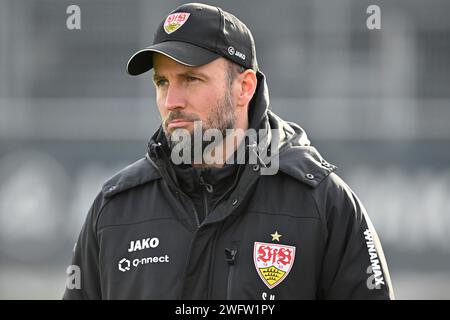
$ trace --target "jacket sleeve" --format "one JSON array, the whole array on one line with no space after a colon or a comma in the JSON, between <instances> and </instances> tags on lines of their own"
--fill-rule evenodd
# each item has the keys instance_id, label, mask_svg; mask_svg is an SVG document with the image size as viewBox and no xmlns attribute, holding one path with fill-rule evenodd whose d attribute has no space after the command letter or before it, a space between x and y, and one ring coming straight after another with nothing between
<instances>
[{"instance_id":1,"label":"jacket sleeve","mask_svg":"<svg viewBox=\"0 0 450 320\"><path fill-rule=\"evenodd\" d=\"M63 298L65 300L101 299L101 295L99 271L99 246L96 233L96 222L101 205L101 194L99 194L92 205L89 211L74 248L72 263L67 269L68 277L66 283L66 287Z\"/></svg>"},{"instance_id":2,"label":"jacket sleeve","mask_svg":"<svg viewBox=\"0 0 450 320\"><path fill-rule=\"evenodd\" d=\"M332 173L316 188L315 198L318 209L324 223L323 228L326 241L325 253L323 259L321 274L319 283L318 298L325 299L394 299L393 290L387 265L381 245L376 232L362 204L353 191L336 174Z\"/></svg>"}]
</instances>

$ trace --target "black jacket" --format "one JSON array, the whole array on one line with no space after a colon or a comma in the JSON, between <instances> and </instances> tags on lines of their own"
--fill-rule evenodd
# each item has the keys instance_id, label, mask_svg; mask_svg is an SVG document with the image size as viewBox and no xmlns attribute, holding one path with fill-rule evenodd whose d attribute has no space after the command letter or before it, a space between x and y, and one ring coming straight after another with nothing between
<instances>
[{"instance_id":1,"label":"black jacket","mask_svg":"<svg viewBox=\"0 0 450 320\"><path fill-rule=\"evenodd\" d=\"M362 204L351 189L334 172L337 168L325 161L310 143L304 131L296 124L284 121L268 110L268 95L264 75L258 73L258 87L251 105L250 127L277 129L281 132L278 145L279 171L274 175L260 175L261 166L246 164L240 165L215 201L199 218L198 202L190 197L167 158L161 127L150 141L146 157L125 168L106 182L90 209L76 245L72 264L79 267L81 278L80 285L66 289L63 299L346 299L393 299L393 293L388 270L379 240Z\"/></svg>"}]
</instances>

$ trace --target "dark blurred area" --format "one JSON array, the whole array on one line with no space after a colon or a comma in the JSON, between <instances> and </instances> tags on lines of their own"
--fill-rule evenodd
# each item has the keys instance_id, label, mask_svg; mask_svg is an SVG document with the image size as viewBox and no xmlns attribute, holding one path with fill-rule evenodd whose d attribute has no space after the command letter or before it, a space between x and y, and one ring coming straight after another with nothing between
<instances>
[{"instance_id":1,"label":"dark blurred area","mask_svg":"<svg viewBox=\"0 0 450 320\"><path fill-rule=\"evenodd\" d=\"M446 0L405 0L389 1L331 0L237 1L207 1L231 12L247 24L255 38L260 69L267 75L272 109L284 119L299 123L325 158L339 167L338 172L362 200L381 238L397 299L450 299L450 98L450 2ZM60 299L65 288L66 268L71 262L72 248L88 210L104 181L117 171L145 154L147 141L160 124L150 72L135 78L126 74L127 59L137 50L151 43L158 23L182 1L97 0L93 1L19 0L0 0L0 299ZM68 5L77 4L81 10L81 30L69 30L66 25ZM366 8L373 4L381 7L381 30L368 30Z\"/></svg>"}]
</instances>

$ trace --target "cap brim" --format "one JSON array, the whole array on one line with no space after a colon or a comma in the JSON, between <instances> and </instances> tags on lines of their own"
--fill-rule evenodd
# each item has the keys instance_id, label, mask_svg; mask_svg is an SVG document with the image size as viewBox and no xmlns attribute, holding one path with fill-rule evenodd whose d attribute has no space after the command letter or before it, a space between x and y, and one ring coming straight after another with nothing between
<instances>
[{"instance_id":1,"label":"cap brim","mask_svg":"<svg viewBox=\"0 0 450 320\"><path fill-rule=\"evenodd\" d=\"M191 66L199 66L210 62L218 58L219 55L205 49L189 43L178 41L167 41L147 47L135 53L129 60L127 64L127 72L131 75L139 75L153 68L153 53L160 53L184 65Z\"/></svg>"}]
</instances>

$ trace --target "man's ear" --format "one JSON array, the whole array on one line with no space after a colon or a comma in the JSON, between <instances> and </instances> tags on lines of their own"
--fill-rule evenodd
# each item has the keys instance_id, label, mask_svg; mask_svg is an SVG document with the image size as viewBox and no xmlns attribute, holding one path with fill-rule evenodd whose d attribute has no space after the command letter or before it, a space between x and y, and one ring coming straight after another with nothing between
<instances>
[{"instance_id":1,"label":"man's ear","mask_svg":"<svg viewBox=\"0 0 450 320\"><path fill-rule=\"evenodd\" d=\"M248 69L239 75L238 87L237 106L245 106L249 103L253 96L255 92L257 84L257 79L255 71L251 70L252 69Z\"/></svg>"}]
</instances>

